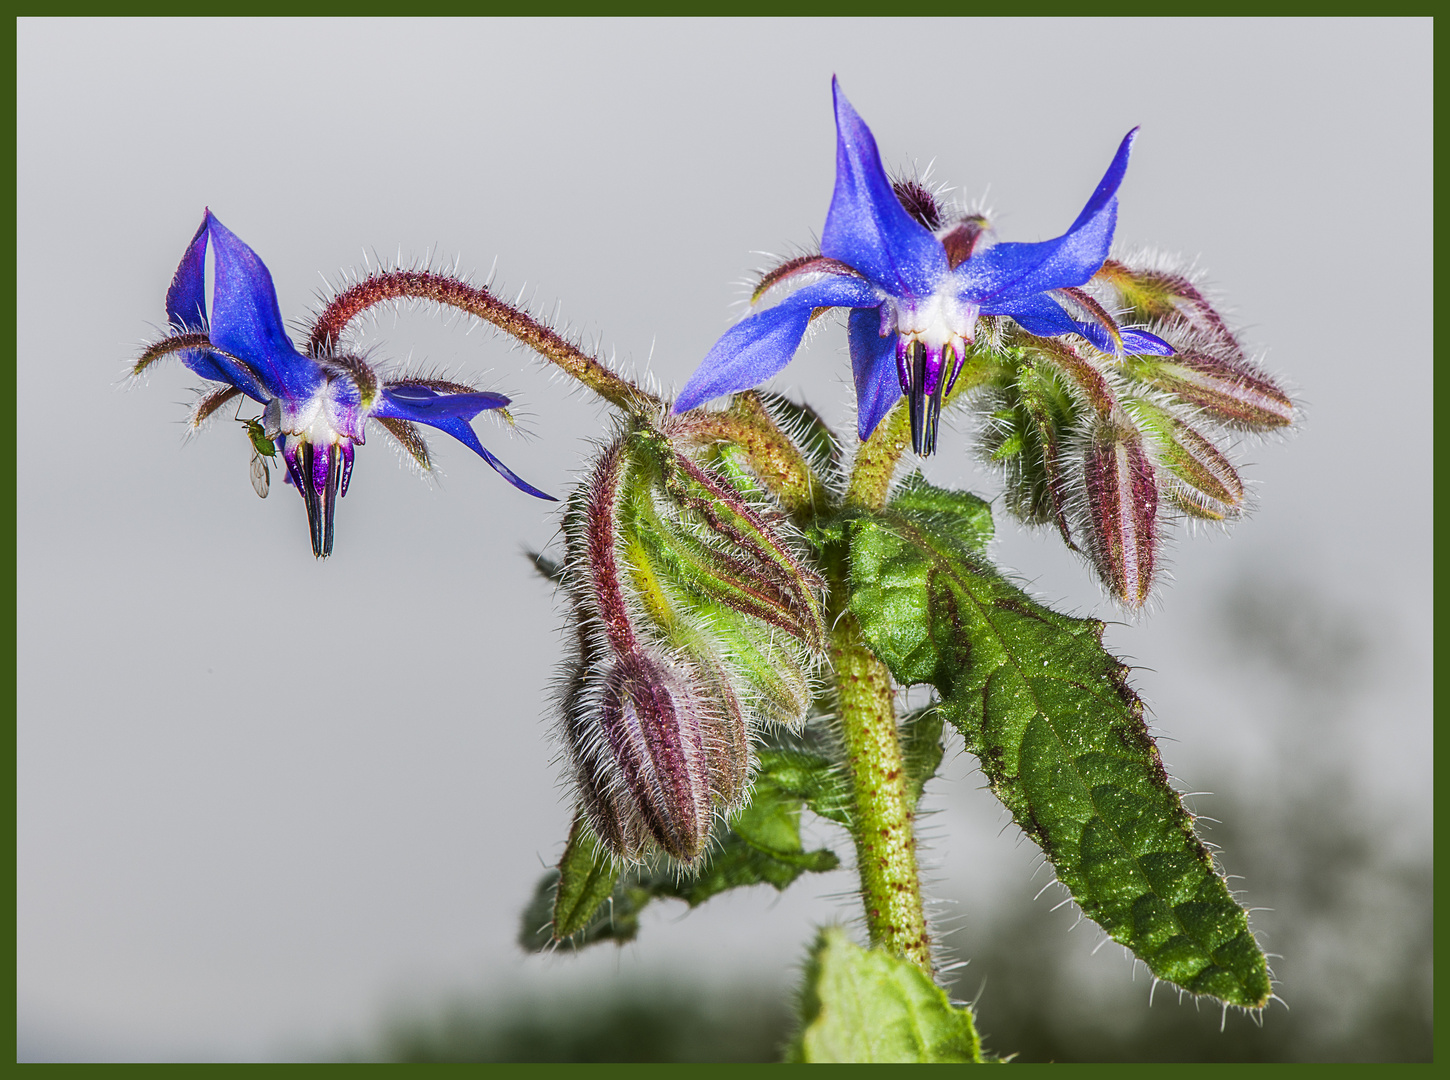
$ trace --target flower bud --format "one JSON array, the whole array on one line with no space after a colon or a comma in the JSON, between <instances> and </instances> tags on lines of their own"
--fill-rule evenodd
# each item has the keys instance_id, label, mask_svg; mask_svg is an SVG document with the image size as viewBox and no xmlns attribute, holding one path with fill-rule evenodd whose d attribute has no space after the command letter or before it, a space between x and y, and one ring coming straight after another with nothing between
<instances>
[{"instance_id":1,"label":"flower bud","mask_svg":"<svg viewBox=\"0 0 1450 1080\"><path fill-rule=\"evenodd\" d=\"M1087 442L1083 457L1085 500L1086 551L1104 582L1119 600L1133 608L1140 608L1147 599L1153 581L1158 533L1158 511L1159 491L1153 468L1138 432L1128 425L1112 420L1097 424Z\"/></svg>"},{"instance_id":2,"label":"flower bud","mask_svg":"<svg viewBox=\"0 0 1450 1080\"><path fill-rule=\"evenodd\" d=\"M1127 358L1126 370L1132 377L1199 407L1220 423L1241 429L1258 430L1287 426L1295 420L1292 400L1264 374L1244 359L1207 349L1189 346L1169 357L1133 356Z\"/></svg>"},{"instance_id":3,"label":"flower bud","mask_svg":"<svg viewBox=\"0 0 1450 1080\"><path fill-rule=\"evenodd\" d=\"M1242 348L1222 316L1192 280L1184 274L1158 267L1134 268L1116 260L1108 259L1093 278L1094 283L1108 286L1116 295L1118 302L1131 320L1154 324L1167 331L1175 324L1186 328L1218 349L1238 359L1242 359Z\"/></svg>"},{"instance_id":4,"label":"flower bud","mask_svg":"<svg viewBox=\"0 0 1450 1080\"><path fill-rule=\"evenodd\" d=\"M985 432L984 447L990 459L1004 467L1006 506L1020 519L1032 525L1056 524L1066 543L1072 543L1065 513L1069 486L1063 471L1062 444L1075 425L1079 407L1067 388L1062 372L1049 362L1040 360L1020 365L1015 378L998 390Z\"/></svg>"},{"instance_id":5,"label":"flower bud","mask_svg":"<svg viewBox=\"0 0 1450 1080\"><path fill-rule=\"evenodd\" d=\"M638 858L654 847L687 864L702 855L715 817L739 807L749 786L751 737L761 723L796 724L803 719L812 698L811 675L825 643L819 578L803 564L781 525L756 509L736 487L681 454L662 431L637 425L604 450L590 478L570 497L565 519L566 553L563 580L571 600L577 645L563 685L561 734L573 769L580 803L596 833L621 858Z\"/></svg>"},{"instance_id":6,"label":"flower bud","mask_svg":"<svg viewBox=\"0 0 1450 1080\"><path fill-rule=\"evenodd\" d=\"M619 855L636 855L651 838L669 854L687 863L697 857L708 839L717 794L715 761L723 748L711 745L713 703L702 693L704 682L684 667L639 652L619 656L601 678L591 671L579 685L589 695L587 740L576 749L581 800L598 833Z\"/></svg>"},{"instance_id":7,"label":"flower bud","mask_svg":"<svg viewBox=\"0 0 1450 1080\"><path fill-rule=\"evenodd\" d=\"M1173 481L1167 488L1169 498L1184 512L1197 517L1220 520L1236 516L1244 507L1244 486L1233 465L1215 445L1187 423L1164 410L1142 401L1134 401L1129 405L1140 430L1147 436L1159 467L1171 474Z\"/></svg>"}]
</instances>

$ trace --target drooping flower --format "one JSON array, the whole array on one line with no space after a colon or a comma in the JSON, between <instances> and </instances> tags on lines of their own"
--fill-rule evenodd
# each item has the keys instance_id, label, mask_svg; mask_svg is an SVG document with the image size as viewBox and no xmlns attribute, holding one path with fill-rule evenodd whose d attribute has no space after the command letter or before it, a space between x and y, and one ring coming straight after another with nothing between
<instances>
[{"instance_id":1,"label":"drooping flower","mask_svg":"<svg viewBox=\"0 0 1450 1080\"><path fill-rule=\"evenodd\" d=\"M851 308L848 334L858 405L858 434L866 440L902 394L908 398L914 451L924 456L934 451L940 407L966 361L980 316L1007 316L1030 334L1045 337L1076 335L1113 354L1171 355L1173 348L1153 334L1119 327L1110 315L1079 290L1104 265L1115 230L1118 192L1137 128L1127 134L1088 204L1062 236L1039 243L991 243L983 218L971 216L944 225L931 205L921 205L913 196L930 194L915 185L893 185L883 170L874 137L832 79L838 139L835 189L823 231L819 256L793 259L764 278L755 300L783 285L799 286L778 304L744 318L714 345L676 400L675 412L690 410L719 395L757 386L791 361L813 316L824 308ZM1091 318L1084 322L1070 314L1062 299Z\"/></svg>"},{"instance_id":2,"label":"drooping flower","mask_svg":"<svg viewBox=\"0 0 1450 1080\"><path fill-rule=\"evenodd\" d=\"M418 424L443 430L472 449L514 486L543 500L553 498L519 478L482 445L468 422L484 410L505 409L509 398L449 380L420 377L383 377L361 356L341 351L307 355L298 351L284 328L271 275L259 256L207 211L176 272L165 301L172 334L146 350L131 370L137 375L162 356L177 354L193 373L219 386L202 392L192 412L191 425L196 428L219 409L243 395L264 406L260 424L248 423L256 457L269 442L283 457L289 482L298 489L306 505L314 554L319 558L332 554L336 499L347 494L356 446L365 443L367 420L376 420L425 470L431 464ZM214 255L214 278L210 313L205 300L205 268L208 245Z\"/></svg>"}]
</instances>

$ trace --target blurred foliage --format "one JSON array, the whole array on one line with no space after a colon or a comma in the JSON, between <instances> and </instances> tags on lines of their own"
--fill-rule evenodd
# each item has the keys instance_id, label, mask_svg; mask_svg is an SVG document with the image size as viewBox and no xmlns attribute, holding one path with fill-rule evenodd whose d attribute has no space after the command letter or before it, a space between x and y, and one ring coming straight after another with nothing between
<instances>
[{"instance_id":1,"label":"blurred foliage","mask_svg":"<svg viewBox=\"0 0 1450 1080\"><path fill-rule=\"evenodd\" d=\"M779 1062L794 1025L789 1004L782 994L750 986L704 988L683 982L619 980L607 986L598 985L546 998L516 993L489 1000L458 999L431 1015L400 1015L386 1025L376 1051L347 1057L399 1062Z\"/></svg>"},{"instance_id":2,"label":"blurred foliage","mask_svg":"<svg viewBox=\"0 0 1450 1080\"><path fill-rule=\"evenodd\" d=\"M1239 826L1216 825L1211 836L1230 853L1226 868L1253 883L1252 896L1276 909L1253 918L1272 954L1277 992L1290 1007L1274 1001L1259 1020L1234 1009L1225 1017L1216 1003L1179 999L1170 985L1159 985L1149 1006L1150 980L1139 964L1134 978L1121 948L1109 942L1096 958L1090 949L1103 935L1079 916L1071 904L1052 911L1052 895L1000 903L946 939L956 954L970 959L952 990L953 997L975 999L976 1022L987 1051L1021 1061L1252 1061L1307 1062L1428 1061L1432 1059L1433 950L1432 873L1429 865L1397 861L1380 840L1393 823L1368 816L1363 806L1340 797L1346 789L1328 779L1311 794L1271 806L1220 794L1214 809ZM396 1061L777 1061L794 1027L788 995L761 986L711 990L696 983L618 981L564 998L505 997L493 1002L459 1000L430 1014L395 1018L369 1058Z\"/></svg>"}]
</instances>

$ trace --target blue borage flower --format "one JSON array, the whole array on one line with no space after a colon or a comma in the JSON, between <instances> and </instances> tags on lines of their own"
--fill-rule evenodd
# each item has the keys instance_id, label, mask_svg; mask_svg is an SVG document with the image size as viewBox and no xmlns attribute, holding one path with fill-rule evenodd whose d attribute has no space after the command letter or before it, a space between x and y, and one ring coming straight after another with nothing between
<instances>
[{"instance_id":1,"label":"blue borage flower","mask_svg":"<svg viewBox=\"0 0 1450 1080\"><path fill-rule=\"evenodd\" d=\"M510 398L450 381L419 377L383 378L361 357L353 354L303 355L285 332L271 275L258 256L208 211L183 257L167 294L166 307L173 334L148 349L132 368L137 375L162 356L176 353L193 373L222 387L201 393L191 419L193 428L241 394L263 405L262 432L283 455L289 481L300 491L307 509L314 555L322 557L332 554L335 499L347 493L354 457L354 444L364 444L366 420L376 420L426 469L431 463L417 424L443 430L472 449L514 486L543 500L553 498L520 479L482 445L468 422L484 410L504 410ZM214 280L210 316L205 301L205 260L209 243L214 255Z\"/></svg>"},{"instance_id":2,"label":"blue borage flower","mask_svg":"<svg viewBox=\"0 0 1450 1080\"><path fill-rule=\"evenodd\" d=\"M865 441L902 394L908 398L914 451L924 456L934 451L939 407L960 373L979 316L1008 316L1030 334L1046 337L1077 333L1106 353L1172 355L1173 348L1150 332L1119 328L1109 314L1078 289L1100 269L1109 252L1116 222L1117 196L1137 130L1129 131L1093 196L1064 235L1041 243L990 243L983 219L971 216L940 229L932 216L910 213L883 169L873 135L832 80L838 138L835 188L822 235L820 256L792 260L765 278L754 299L785 284L800 286L778 304L744 318L714 345L677 398L675 412L684 412L720 395L758 386L791 361L815 312L832 307L850 308L848 335L858 404L858 434ZM1081 322L1064 308L1061 297L1092 318Z\"/></svg>"}]
</instances>

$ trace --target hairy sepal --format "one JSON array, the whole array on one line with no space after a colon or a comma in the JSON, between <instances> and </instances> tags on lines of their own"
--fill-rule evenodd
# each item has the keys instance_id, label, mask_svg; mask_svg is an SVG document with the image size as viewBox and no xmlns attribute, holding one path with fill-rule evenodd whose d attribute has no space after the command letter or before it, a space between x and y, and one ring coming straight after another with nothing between
<instances>
[{"instance_id":1,"label":"hairy sepal","mask_svg":"<svg viewBox=\"0 0 1450 1080\"><path fill-rule=\"evenodd\" d=\"M999 576L972 547L926 516L892 504L881 515L859 516L850 527L852 608L870 645L902 685L929 683L940 693L943 716L960 730L996 794L1026 833L1038 844L1083 911L1142 960L1156 976L1188 990L1247 1008L1261 1008L1271 993L1266 961L1248 927L1246 912L1235 901L1168 777L1142 718L1143 706L1126 681L1127 668L1101 647L1103 623L1062 616L1042 607Z\"/></svg>"}]
</instances>

